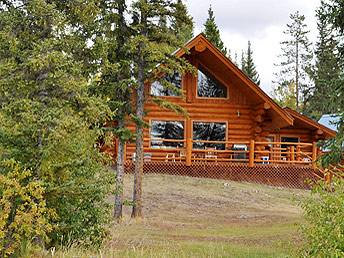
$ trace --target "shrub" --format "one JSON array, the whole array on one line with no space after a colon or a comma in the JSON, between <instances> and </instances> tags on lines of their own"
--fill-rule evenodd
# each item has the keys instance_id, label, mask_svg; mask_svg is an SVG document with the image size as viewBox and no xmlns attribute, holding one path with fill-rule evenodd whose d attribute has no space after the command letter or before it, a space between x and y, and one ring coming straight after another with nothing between
<instances>
[{"instance_id":1,"label":"shrub","mask_svg":"<svg viewBox=\"0 0 344 258\"><path fill-rule=\"evenodd\" d=\"M53 209L48 209L44 199L45 189L42 181L31 177L32 173L30 170L26 170L13 160L1 161L0 172L0 257L7 257L13 254L23 241L31 240L33 241L43 239L48 242L47 233L53 231L53 225L48 222L49 218L54 218L56 215Z\"/></svg>"},{"instance_id":2,"label":"shrub","mask_svg":"<svg viewBox=\"0 0 344 258\"><path fill-rule=\"evenodd\" d=\"M324 180L321 180L316 183L310 183L312 186L311 196L300 202L300 205L303 209L305 214L306 224L301 226L301 231L303 236L304 242L302 246L298 251L298 255L301 257L344 257L344 178L333 178L331 185Z\"/></svg>"}]
</instances>

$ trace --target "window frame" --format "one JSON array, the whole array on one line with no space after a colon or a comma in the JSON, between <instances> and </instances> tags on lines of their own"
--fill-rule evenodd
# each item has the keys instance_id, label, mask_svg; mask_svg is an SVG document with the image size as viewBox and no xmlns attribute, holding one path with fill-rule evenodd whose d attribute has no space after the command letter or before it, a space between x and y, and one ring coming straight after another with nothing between
<instances>
[{"instance_id":1,"label":"window frame","mask_svg":"<svg viewBox=\"0 0 344 258\"><path fill-rule=\"evenodd\" d=\"M186 119L180 119L172 120L168 118L150 118L149 121L149 126L150 124L148 135L149 133L149 145L148 145L150 149L159 149L174 150L178 149L178 147L172 148L165 148L151 147L151 143L153 138L151 138L152 121L156 121L173 122L183 122L184 124L184 132L183 139L176 139L174 140L179 140L184 143L183 144L184 146L179 149L186 149Z\"/></svg>"},{"instance_id":2,"label":"window frame","mask_svg":"<svg viewBox=\"0 0 344 258\"><path fill-rule=\"evenodd\" d=\"M198 59L196 67L197 69L196 84L196 99L207 99L224 100L229 100L229 85L223 80L217 76L205 65L200 61ZM226 98L218 97L202 97L198 95L198 75L199 65L206 69L208 73L221 83L222 85L226 87L227 91L227 96Z\"/></svg>"}]
</instances>

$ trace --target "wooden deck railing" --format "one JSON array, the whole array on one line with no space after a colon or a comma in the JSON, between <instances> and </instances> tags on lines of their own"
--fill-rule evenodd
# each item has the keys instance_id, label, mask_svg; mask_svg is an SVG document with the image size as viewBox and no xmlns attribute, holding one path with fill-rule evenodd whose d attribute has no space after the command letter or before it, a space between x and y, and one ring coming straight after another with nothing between
<instances>
[{"instance_id":1,"label":"wooden deck railing","mask_svg":"<svg viewBox=\"0 0 344 258\"><path fill-rule=\"evenodd\" d=\"M178 147L164 146L160 148L156 147L144 147L145 161L164 161L169 162L180 161L190 165L194 162L225 162L248 163L251 168L256 164L279 164L302 165L311 165L315 170L316 166L315 161L318 155L316 143L301 143L279 142L261 142L252 140L248 141L207 141L188 139L161 139L145 138L145 141L149 141L149 145L151 141L162 142L175 142L177 146L177 143L182 143L183 147ZM215 146L222 145L220 149L213 150L199 149L194 148L194 144L199 144ZM126 158L129 159L135 159L134 155ZM207 155L212 151L214 155ZM244 149L236 148L237 147L244 147Z\"/></svg>"}]
</instances>

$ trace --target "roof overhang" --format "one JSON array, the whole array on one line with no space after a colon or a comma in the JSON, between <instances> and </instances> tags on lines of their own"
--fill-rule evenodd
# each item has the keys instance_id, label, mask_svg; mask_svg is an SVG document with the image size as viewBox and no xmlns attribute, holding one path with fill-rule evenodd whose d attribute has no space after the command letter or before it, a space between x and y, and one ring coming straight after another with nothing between
<instances>
[{"instance_id":1,"label":"roof overhang","mask_svg":"<svg viewBox=\"0 0 344 258\"><path fill-rule=\"evenodd\" d=\"M317 122L299 113L298 112L287 107L285 107L284 110L292 116L295 120L295 122L300 123L301 123L307 127L315 132L317 132L321 134L323 134L326 139L333 137L336 135L336 132L325 126L320 124Z\"/></svg>"}]
</instances>

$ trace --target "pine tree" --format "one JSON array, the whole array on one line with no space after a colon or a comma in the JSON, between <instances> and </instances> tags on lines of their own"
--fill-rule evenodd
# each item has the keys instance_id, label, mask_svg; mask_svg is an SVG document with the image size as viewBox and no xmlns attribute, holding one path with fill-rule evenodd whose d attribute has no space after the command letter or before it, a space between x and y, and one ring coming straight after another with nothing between
<instances>
[{"instance_id":1,"label":"pine tree","mask_svg":"<svg viewBox=\"0 0 344 258\"><path fill-rule=\"evenodd\" d=\"M246 57L242 51L241 69L250 79L258 85L260 85L260 81L259 76L254 63L253 60L253 52L251 48L251 44L249 40L248 43L248 45L246 53Z\"/></svg>"},{"instance_id":2,"label":"pine tree","mask_svg":"<svg viewBox=\"0 0 344 258\"><path fill-rule=\"evenodd\" d=\"M280 73L276 74L277 80L277 87L283 87L286 85L290 85L294 80L295 84L295 88L296 110L299 111L302 109L302 105L300 105L300 102L303 103L303 95L308 91L307 81L306 70L312 57L310 49L310 45L307 35L310 32L306 30L307 26L304 22L306 18L297 11L295 14L291 14L290 16L292 23L287 25L287 30L283 32L290 37L288 40L281 42L283 54L280 56L285 59L278 65L281 67Z\"/></svg>"},{"instance_id":3,"label":"pine tree","mask_svg":"<svg viewBox=\"0 0 344 258\"><path fill-rule=\"evenodd\" d=\"M218 28L215 22L215 18L214 13L212 9L211 4L208 10L208 17L204 25L205 28L203 32L207 39L219 49L224 55L229 57L230 55L229 51L228 51L220 37L220 33Z\"/></svg>"},{"instance_id":4,"label":"pine tree","mask_svg":"<svg viewBox=\"0 0 344 258\"><path fill-rule=\"evenodd\" d=\"M134 2L132 6L133 20L132 28L134 35L129 43L134 58L133 63L133 69L136 71L135 78L137 82L136 89L136 148L135 169L133 199L134 204L132 213L132 217L138 217L142 216L142 185L143 163L143 129L145 125L143 120L144 116L144 105L146 101L153 101L161 106L175 111L181 113L185 113L183 109L179 106L154 96L146 96L145 91L145 81L152 82L157 79L166 88L173 90L182 94L181 90L176 89L174 85L170 83L158 76L159 72L173 74L176 70L182 74L187 70L195 70L185 59L170 55L170 46L175 46L175 48L182 47L182 43L177 38L169 26L166 33L166 26L160 27L156 21L178 18L181 21L188 21L188 17L183 17L176 7L177 2L172 1L140 0ZM156 64L160 64L157 68Z\"/></svg>"},{"instance_id":5,"label":"pine tree","mask_svg":"<svg viewBox=\"0 0 344 258\"><path fill-rule=\"evenodd\" d=\"M110 112L101 99L87 95L88 84L90 80L89 73L94 67L95 60L92 56L97 57L99 53L88 44L95 30L94 21L99 17L96 2L90 1L76 5L72 4L67 6L59 1L50 1L35 0L31 1L2 2L0 6L0 118L0 149L8 155L0 155L0 159L10 159L20 163L23 169L32 172L27 181L44 185L44 201L49 209L55 210L57 216L51 221L57 227L47 235L51 238L50 246L60 242L80 242L99 243L103 240L105 227L110 214L105 200L113 183L111 174L102 168L102 159L97 150L93 147L101 131L98 125L104 123ZM13 216L8 217L8 220L14 220L17 204L13 203ZM0 174L7 172L1 169ZM43 240L38 234L37 239Z\"/></svg>"},{"instance_id":6,"label":"pine tree","mask_svg":"<svg viewBox=\"0 0 344 258\"><path fill-rule=\"evenodd\" d=\"M324 114L331 113L335 113L337 110L338 104L334 105L328 105L328 99L323 97L327 95L333 95L333 90L330 86L329 81L339 78L340 73L343 66L343 62L339 56L338 50L339 44L338 37L333 27L328 24L327 17L324 15L325 9L323 5L316 10L317 24L319 33L315 51L315 65L310 68L308 72L314 84L314 86L307 99L307 104L304 108L304 114L317 120ZM339 98L338 103L344 104Z\"/></svg>"}]
</instances>

